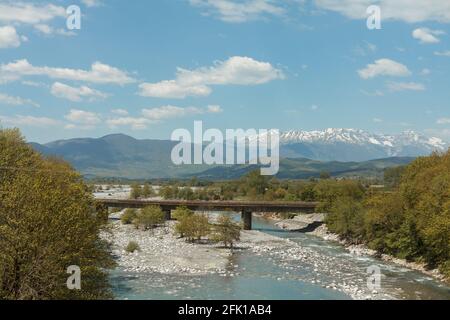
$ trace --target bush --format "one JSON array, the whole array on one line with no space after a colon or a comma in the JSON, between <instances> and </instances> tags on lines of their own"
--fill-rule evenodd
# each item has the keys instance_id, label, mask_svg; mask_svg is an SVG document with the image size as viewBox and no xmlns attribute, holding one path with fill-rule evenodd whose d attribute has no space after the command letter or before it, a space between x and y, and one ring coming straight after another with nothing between
<instances>
[{"instance_id":1,"label":"bush","mask_svg":"<svg viewBox=\"0 0 450 320\"><path fill-rule=\"evenodd\" d=\"M209 234L210 230L209 220L207 215L193 214L185 214L178 219L178 223L175 227L176 234L180 235L182 237L186 237L187 241L201 240L201 238L206 236Z\"/></svg>"},{"instance_id":2,"label":"bush","mask_svg":"<svg viewBox=\"0 0 450 320\"><path fill-rule=\"evenodd\" d=\"M222 242L226 248L229 246L232 248L235 241L240 241L240 232L241 228L238 224L234 223L229 215L224 214L219 217L217 225L214 226L214 231L211 237L211 239L217 242Z\"/></svg>"},{"instance_id":3,"label":"bush","mask_svg":"<svg viewBox=\"0 0 450 320\"><path fill-rule=\"evenodd\" d=\"M137 228L142 228L143 230L147 230L155 227L160 224L164 223L165 219L165 215L159 206L149 206L142 209L136 216L133 222Z\"/></svg>"},{"instance_id":4,"label":"bush","mask_svg":"<svg viewBox=\"0 0 450 320\"><path fill-rule=\"evenodd\" d=\"M121 217L121 220L122 224L127 225L132 224L135 219L136 219L137 215L137 210L135 209L126 209L126 210Z\"/></svg>"},{"instance_id":5,"label":"bush","mask_svg":"<svg viewBox=\"0 0 450 320\"><path fill-rule=\"evenodd\" d=\"M194 212L186 207L182 206L181 207L177 207L172 213L172 218L176 220L180 220L187 216L190 216L194 214Z\"/></svg>"},{"instance_id":6,"label":"bush","mask_svg":"<svg viewBox=\"0 0 450 320\"><path fill-rule=\"evenodd\" d=\"M0 130L0 300L61 300L108 299L112 297L108 280L107 269L115 266L107 243L99 237L104 227L104 221L98 217L95 211L95 202L81 175L76 172L68 163L56 158L44 158L29 145L21 136L19 130ZM70 290L65 286L68 276L66 269L72 265L80 265L82 274L82 290Z\"/></svg>"},{"instance_id":7,"label":"bush","mask_svg":"<svg viewBox=\"0 0 450 320\"><path fill-rule=\"evenodd\" d=\"M131 193L130 195L131 199L139 199L142 195L142 189L141 185L137 184L133 184L131 187Z\"/></svg>"},{"instance_id":8,"label":"bush","mask_svg":"<svg viewBox=\"0 0 450 320\"><path fill-rule=\"evenodd\" d=\"M126 252L130 253L134 253L136 251L140 251L140 247L136 242L132 241L130 241L125 249L126 251Z\"/></svg>"},{"instance_id":9,"label":"bush","mask_svg":"<svg viewBox=\"0 0 450 320\"><path fill-rule=\"evenodd\" d=\"M153 196L154 192L153 188L147 183L147 185L146 183L142 189L141 196L145 198L149 198L149 197Z\"/></svg>"},{"instance_id":10,"label":"bush","mask_svg":"<svg viewBox=\"0 0 450 320\"><path fill-rule=\"evenodd\" d=\"M337 199L334 203L330 213L325 220L330 231L338 234L347 240L357 242L361 241L364 224L364 212L362 204L353 200L354 199L346 197Z\"/></svg>"}]
</instances>

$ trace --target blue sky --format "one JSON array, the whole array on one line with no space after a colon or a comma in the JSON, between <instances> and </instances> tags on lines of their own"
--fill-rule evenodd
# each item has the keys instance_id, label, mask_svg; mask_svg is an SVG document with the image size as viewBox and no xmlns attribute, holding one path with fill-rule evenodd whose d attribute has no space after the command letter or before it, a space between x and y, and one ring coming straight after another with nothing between
<instances>
[{"instance_id":1,"label":"blue sky","mask_svg":"<svg viewBox=\"0 0 450 320\"><path fill-rule=\"evenodd\" d=\"M120 132L139 138L169 139L172 131L178 128L192 129L194 120L203 120L206 128L274 128L282 130L316 130L328 128L358 128L377 133L395 133L412 130L450 140L450 2L446 0L387 1L349 0L291 0L281 1L259 0L238 1L226 0L154 0L12 1L0 0L0 125L4 127L19 127L29 141L43 142L70 137L95 137ZM382 30L368 30L366 8L371 4L380 5L382 15ZM65 8L73 4L81 7L81 30L67 30Z\"/></svg>"}]
</instances>

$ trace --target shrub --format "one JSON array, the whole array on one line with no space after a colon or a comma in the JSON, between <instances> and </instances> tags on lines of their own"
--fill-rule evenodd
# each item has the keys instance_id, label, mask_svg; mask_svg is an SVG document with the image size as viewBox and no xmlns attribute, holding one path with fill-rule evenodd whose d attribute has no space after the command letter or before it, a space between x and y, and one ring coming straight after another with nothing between
<instances>
[{"instance_id":1,"label":"shrub","mask_svg":"<svg viewBox=\"0 0 450 320\"><path fill-rule=\"evenodd\" d=\"M201 240L201 238L206 236L209 234L210 230L209 220L207 215L193 214L186 214L179 218L178 222L175 228L175 232L182 237L186 237L187 241Z\"/></svg>"},{"instance_id":2,"label":"shrub","mask_svg":"<svg viewBox=\"0 0 450 320\"><path fill-rule=\"evenodd\" d=\"M131 192L130 197L133 199L139 199L142 195L142 189L141 185L137 184L133 184L131 187Z\"/></svg>"},{"instance_id":3,"label":"shrub","mask_svg":"<svg viewBox=\"0 0 450 320\"><path fill-rule=\"evenodd\" d=\"M155 227L159 224L163 224L165 220L165 216L163 212L159 206L149 206L142 209L136 216L133 222L137 228L142 228L144 231Z\"/></svg>"},{"instance_id":4,"label":"shrub","mask_svg":"<svg viewBox=\"0 0 450 320\"><path fill-rule=\"evenodd\" d=\"M139 244L133 241L130 241L126 247L126 249L125 247L126 252L130 253L134 253L136 251L140 251L140 246L138 245Z\"/></svg>"},{"instance_id":5,"label":"shrub","mask_svg":"<svg viewBox=\"0 0 450 320\"><path fill-rule=\"evenodd\" d=\"M235 241L240 241L240 226L232 221L230 216L225 214L220 216L218 220L218 224L214 226L214 231L211 237L211 239L217 242L222 242L226 248L229 246L232 248Z\"/></svg>"},{"instance_id":6,"label":"shrub","mask_svg":"<svg viewBox=\"0 0 450 320\"><path fill-rule=\"evenodd\" d=\"M126 210L121 217L121 220L122 224L127 225L132 224L134 220L137 216L137 210L135 209L126 209Z\"/></svg>"}]
</instances>

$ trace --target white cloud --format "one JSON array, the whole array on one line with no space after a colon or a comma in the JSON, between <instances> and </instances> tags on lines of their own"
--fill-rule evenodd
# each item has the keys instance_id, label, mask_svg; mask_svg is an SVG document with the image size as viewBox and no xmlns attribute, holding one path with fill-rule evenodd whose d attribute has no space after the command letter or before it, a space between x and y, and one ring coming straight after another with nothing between
<instances>
[{"instance_id":1,"label":"white cloud","mask_svg":"<svg viewBox=\"0 0 450 320\"><path fill-rule=\"evenodd\" d=\"M389 89L390 90L395 92L398 91L403 91L407 90L412 91L422 91L426 90L425 86L424 85L420 83L410 82L389 82L387 85Z\"/></svg>"},{"instance_id":2,"label":"white cloud","mask_svg":"<svg viewBox=\"0 0 450 320\"><path fill-rule=\"evenodd\" d=\"M0 94L0 104L4 104L16 106L25 105L30 105L35 107L39 107L39 104L29 99L25 99L20 97L16 97L1 93Z\"/></svg>"},{"instance_id":3,"label":"white cloud","mask_svg":"<svg viewBox=\"0 0 450 320\"><path fill-rule=\"evenodd\" d=\"M153 122L148 119L141 117L137 118L131 117L119 117L121 118L109 119L106 121L109 126L113 128L115 128L121 126L130 126L134 130L142 130L147 128L149 124Z\"/></svg>"},{"instance_id":4,"label":"white cloud","mask_svg":"<svg viewBox=\"0 0 450 320\"><path fill-rule=\"evenodd\" d=\"M425 68L421 71L421 75L425 75L423 76L429 75L431 74L431 70L427 68Z\"/></svg>"},{"instance_id":5,"label":"white cloud","mask_svg":"<svg viewBox=\"0 0 450 320\"><path fill-rule=\"evenodd\" d=\"M102 5L102 2L99 0L82 0L82 3L88 7L97 7Z\"/></svg>"},{"instance_id":6,"label":"white cloud","mask_svg":"<svg viewBox=\"0 0 450 320\"><path fill-rule=\"evenodd\" d=\"M315 0L315 4L320 8L337 12L351 19L367 19L366 9L371 5L379 5L382 13L382 19L387 20L398 20L410 23L415 23L427 21L434 21L450 23L450 1L444 0L379 0L375 1L371 0Z\"/></svg>"},{"instance_id":7,"label":"white cloud","mask_svg":"<svg viewBox=\"0 0 450 320\"><path fill-rule=\"evenodd\" d=\"M87 111L79 110L75 109L71 109L69 113L65 117L67 120L76 124L82 125L86 127L90 127L100 123L101 119L99 115L95 113Z\"/></svg>"},{"instance_id":8,"label":"white cloud","mask_svg":"<svg viewBox=\"0 0 450 320\"><path fill-rule=\"evenodd\" d=\"M75 32L71 31L61 28L56 28L56 29L46 24L37 24L33 26L37 31L45 35L50 36L55 34L59 35L68 36L75 36L76 34Z\"/></svg>"},{"instance_id":9,"label":"white cloud","mask_svg":"<svg viewBox=\"0 0 450 320\"><path fill-rule=\"evenodd\" d=\"M127 110L123 109L114 109L110 111L113 112L111 113L122 116L127 116L129 114Z\"/></svg>"},{"instance_id":10,"label":"white cloud","mask_svg":"<svg viewBox=\"0 0 450 320\"><path fill-rule=\"evenodd\" d=\"M450 57L450 50L448 51L443 51L441 52L437 51L433 53L437 56L443 56Z\"/></svg>"},{"instance_id":11,"label":"white cloud","mask_svg":"<svg viewBox=\"0 0 450 320\"><path fill-rule=\"evenodd\" d=\"M223 111L224 110L220 107L222 106L216 105L210 105L207 107L207 111L210 113L222 113Z\"/></svg>"},{"instance_id":12,"label":"white cloud","mask_svg":"<svg viewBox=\"0 0 450 320\"><path fill-rule=\"evenodd\" d=\"M428 28L419 28L414 30L412 34L413 38L420 40L421 43L426 44L438 43L441 41L440 40L437 36L445 34L445 32L441 30L432 30Z\"/></svg>"},{"instance_id":13,"label":"white cloud","mask_svg":"<svg viewBox=\"0 0 450 320\"><path fill-rule=\"evenodd\" d=\"M26 126L43 127L56 126L61 124L61 122L57 120L45 117L24 116L20 115L15 115L17 116L11 117L0 116L0 123L4 123L11 126Z\"/></svg>"},{"instance_id":14,"label":"white cloud","mask_svg":"<svg viewBox=\"0 0 450 320\"><path fill-rule=\"evenodd\" d=\"M15 48L20 46L21 45L21 41L25 39L26 38L21 38L17 33L16 29L14 27L10 26L3 26L5 27L0 27L0 49L3 48Z\"/></svg>"},{"instance_id":15,"label":"white cloud","mask_svg":"<svg viewBox=\"0 0 450 320\"><path fill-rule=\"evenodd\" d=\"M25 59L5 64L0 65L0 82L2 78L11 81L16 80L26 76L46 76L53 79L60 79L78 81L83 81L92 83L113 84L123 85L135 82L135 80L128 75L128 73L117 68L98 62L93 63L90 70L73 69L65 68L56 68L45 66L41 67L32 65Z\"/></svg>"},{"instance_id":16,"label":"white cloud","mask_svg":"<svg viewBox=\"0 0 450 320\"><path fill-rule=\"evenodd\" d=\"M51 88L51 94L57 97L66 99L71 101L78 102L83 101L84 97L90 101L93 101L97 99L104 99L108 97L108 94L106 94L97 90L90 88L86 86L82 86L78 88L69 86L59 82L55 82Z\"/></svg>"},{"instance_id":17,"label":"white cloud","mask_svg":"<svg viewBox=\"0 0 450 320\"><path fill-rule=\"evenodd\" d=\"M412 75L408 68L404 65L395 61L388 59L380 59L376 60L374 64L370 64L365 68L358 71L359 76L364 79L373 78L379 76L387 76L400 77Z\"/></svg>"},{"instance_id":18,"label":"white cloud","mask_svg":"<svg viewBox=\"0 0 450 320\"><path fill-rule=\"evenodd\" d=\"M156 108L148 109L143 109L142 112L143 116L149 120L158 121L169 119L182 117L190 115L200 114L204 111L196 107L183 108L175 106L167 105L169 106L164 106Z\"/></svg>"},{"instance_id":19,"label":"white cloud","mask_svg":"<svg viewBox=\"0 0 450 320\"><path fill-rule=\"evenodd\" d=\"M249 21L262 19L266 16L281 16L285 13L285 9L271 0L246 0L242 1L228 0L190 0L191 5L199 7L204 9L206 15L211 15L218 16L221 21L232 23L241 23Z\"/></svg>"},{"instance_id":20,"label":"white cloud","mask_svg":"<svg viewBox=\"0 0 450 320\"><path fill-rule=\"evenodd\" d=\"M437 120L437 124L443 125L446 124L450 124L450 118L441 118Z\"/></svg>"},{"instance_id":21,"label":"white cloud","mask_svg":"<svg viewBox=\"0 0 450 320\"><path fill-rule=\"evenodd\" d=\"M382 123L383 121L383 119L377 118L373 118L373 122L376 123Z\"/></svg>"},{"instance_id":22,"label":"white cloud","mask_svg":"<svg viewBox=\"0 0 450 320\"><path fill-rule=\"evenodd\" d=\"M204 114L215 114L223 112L223 109L218 105L210 105L205 108L191 107L184 108L176 106L169 105L156 108L142 109L142 117L129 117L124 114L122 109L113 110L114 114L124 115L123 117L113 118L107 120L108 125L113 128L121 126L130 126L134 130L146 129L148 125L171 119Z\"/></svg>"},{"instance_id":23,"label":"white cloud","mask_svg":"<svg viewBox=\"0 0 450 320\"><path fill-rule=\"evenodd\" d=\"M189 96L208 96L212 90L208 87L204 85L191 86L178 83L176 80L168 80L157 83L144 83L139 86L140 90L140 95L148 97L169 98L183 99Z\"/></svg>"},{"instance_id":24,"label":"white cloud","mask_svg":"<svg viewBox=\"0 0 450 320\"><path fill-rule=\"evenodd\" d=\"M190 96L206 96L210 94L212 90L209 86L214 85L256 85L263 84L278 79L284 79L284 75L282 71L273 67L269 62L261 62L248 57L244 57L234 56L225 61L218 61L211 67L204 67L193 70L189 70L178 68L175 80L168 80L157 83L144 83L140 85L140 95L149 97L170 98L184 98Z\"/></svg>"},{"instance_id":25,"label":"white cloud","mask_svg":"<svg viewBox=\"0 0 450 320\"><path fill-rule=\"evenodd\" d=\"M33 25L41 23L48 22L56 18L66 18L66 11L64 7L51 4L48 4L39 6L30 3L26 3L22 1L18 1L14 2L11 1L0 3L0 22L4 23L8 23L27 24Z\"/></svg>"}]
</instances>

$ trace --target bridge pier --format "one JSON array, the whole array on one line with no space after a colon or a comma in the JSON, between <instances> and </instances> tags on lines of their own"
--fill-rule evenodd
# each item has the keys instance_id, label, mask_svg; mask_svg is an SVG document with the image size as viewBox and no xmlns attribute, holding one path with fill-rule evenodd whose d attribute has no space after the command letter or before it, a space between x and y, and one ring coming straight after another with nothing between
<instances>
[{"instance_id":1,"label":"bridge pier","mask_svg":"<svg viewBox=\"0 0 450 320\"><path fill-rule=\"evenodd\" d=\"M252 230L252 212L248 210L243 210L241 214L241 219L243 223L243 229L246 230Z\"/></svg>"},{"instance_id":2,"label":"bridge pier","mask_svg":"<svg viewBox=\"0 0 450 320\"><path fill-rule=\"evenodd\" d=\"M171 209L163 209L164 214L165 218L166 221L170 221L171 219Z\"/></svg>"}]
</instances>

